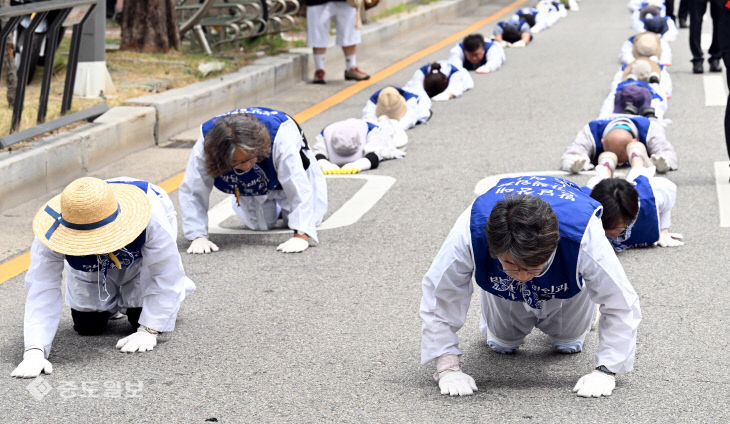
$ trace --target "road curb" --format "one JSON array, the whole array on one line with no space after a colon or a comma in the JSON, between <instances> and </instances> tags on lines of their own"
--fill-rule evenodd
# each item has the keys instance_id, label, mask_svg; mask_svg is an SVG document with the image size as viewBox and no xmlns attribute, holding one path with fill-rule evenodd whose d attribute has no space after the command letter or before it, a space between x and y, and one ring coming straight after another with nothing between
<instances>
[{"instance_id":1,"label":"road curb","mask_svg":"<svg viewBox=\"0 0 730 424\"><path fill-rule=\"evenodd\" d=\"M57 190L75 179L109 164L117 158L164 142L173 136L200 123L201 116L208 117L253 104L259 99L279 92L309 77L309 60L311 49L298 48L280 55L262 58L234 73L154 95L130 99L122 106L113 108L90 124L70 132L45 138L29 147L18 151L0 153L0 172L6 182L0 186L0 212ZM363 28L361 46L376 45L420 26L454 16L476 7L489 0L443 0L414 10L380 20ZM341 54L337 49L328 49L327 60ZM334 36L330 44L334 46Z\"/></svg>"}]
</instances>

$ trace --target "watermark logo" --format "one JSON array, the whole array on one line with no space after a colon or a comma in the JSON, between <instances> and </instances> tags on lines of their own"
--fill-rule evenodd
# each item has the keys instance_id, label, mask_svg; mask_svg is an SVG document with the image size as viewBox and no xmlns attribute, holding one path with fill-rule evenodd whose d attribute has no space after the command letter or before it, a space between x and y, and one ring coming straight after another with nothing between
<instances>
[{"instance_id":1,"label":"watermark logo","mask_svg":"<svg viewBox=\"0 0 730 424\"><path fill-rule=\"evenodd\" d=\"M28 391L33 398L38 401L44 398L55 388L59 396L64 399L79 398L141 398L144 385L144 381L58 381L54 388L49 381L40 376L32 381L27 387Z\"/></svg>"},{"instance_id":2,"label":"watermark logo","mask_svg":"<svg viewBox=\"0 0 730 424\"><path fill-rule=\"evenodd\" d=\"M37 401L42 400L47 394L53 390L53 388L48 381L46 381L41 375L32 381L26 388L33 398Z\"/></svg>"}]
</instances>

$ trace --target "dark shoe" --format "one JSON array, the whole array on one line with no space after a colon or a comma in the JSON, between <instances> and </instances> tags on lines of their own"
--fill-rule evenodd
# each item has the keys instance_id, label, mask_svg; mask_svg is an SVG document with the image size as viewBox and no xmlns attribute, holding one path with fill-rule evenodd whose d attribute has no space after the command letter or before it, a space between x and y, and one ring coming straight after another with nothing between
<instances>
[{"instance_id":1,"label":"dark shoe","mask_svg":"<svg viewBox=\"0 0 730 424\"><path fill-rule=\"evenodd\" d=\"M687 18L681 19L683 18L679 18L678 20L678 24L679 28L688 28L689 26Z\"/></svg>"},{"instance_id":2,"label":"dark shoe","mask_svg":"<svg viewBox=\"0 0 730 424\"><path fill-rule=\"evenodd\" d=\"M319 69L315 71L314 78L312 82L314 84L326 84L326 82L324 78L325 76L325 72L323 69Z\"/></svg>"},{"instance_id":3,"label":"dark shoe","mask_svg":"<svg viewBox=\"0 0 730 424\"><path fill-rule=\"evenodd\" d=\"M639 111L639 115L649 118L656 118L655 109L652 107L644 107Z\"/></svg>"},{"instance_id":4,"label":"dark shoe","mask_svg":"<svg viewBox=\"0 0 730 424\"><path fill-rule=\"evenodd\" d=\"M354 67L350 69L345 71L344 76L345 80L354 80L358 81L367 80L370 78L370 75L360 70L356 67Z\"/></svg>"},{"instance_id":5,"label":"dark shoe","mask_svg":"<svg viewBox=\"0 0 730 424\"><path fill-rule=\"evenodd\" d=\"M623 113L628 114L637 115L639 112L636 106L631 102L627 102L624 107L624 109Z\"/></svg>"},{"instance_id":6,"label":"dark shoe","mask_svg":"<svg viewBox=\"0 0 730 424\"><path fill-rule=\"evenodd\" d=\"M704 72L703 65L701 62L694 62L693 65L692 72L696 74L701 74Z\"/></svg>"},{"instance_id":7,"label":"dark shoe","mask_svg":"<svg viewBox=\"0 0 730 424\"><path fill-rule=\"evenodd\" d=\"M709 63L709 71L712 72L722 72L722 67L720 66L719 59L715 59L717 60L710 60Z\"/></svg>"}]
</instances>

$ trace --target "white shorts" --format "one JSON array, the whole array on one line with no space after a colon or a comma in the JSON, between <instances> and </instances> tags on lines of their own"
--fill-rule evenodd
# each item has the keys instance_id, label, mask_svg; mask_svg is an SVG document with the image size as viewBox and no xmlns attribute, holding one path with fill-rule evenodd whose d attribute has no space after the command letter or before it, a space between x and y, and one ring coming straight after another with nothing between
<instances>
[{"instance_id":1,"label":"white shorts","mask_svg":"<svg viewBox=\"0 0 730 424\"><path fill-rule=\"evenodd\" d=\"M595 316L596 306L587 294L587 289L583 290L570 299L552 299L543 303L543 308L539 310L531 308L524 303L507 300L493 295L480 289L480 296L482 307L482 314L480 322L480 330L485 338L488 332L494 336L502 343L506 345L520 345L526 336L536 327L556 341L571 341L581 338L588 332Z\"/></svg>"},{"instance_id":2,"label":"white shorts","mask_svg":"<svg viewBox=\"0 0 730 424\"><path fill-rule=\"evenodd\" d=\"M350 46L359 44L361 40L360 31L355 28L356 9L345 2L329 2L319 5L307 7L307 43L308 47L321 48L327 48L329 44L330 21L334 18L336 31L336 44L339 46Z\"/></svg>"}]
</instances>

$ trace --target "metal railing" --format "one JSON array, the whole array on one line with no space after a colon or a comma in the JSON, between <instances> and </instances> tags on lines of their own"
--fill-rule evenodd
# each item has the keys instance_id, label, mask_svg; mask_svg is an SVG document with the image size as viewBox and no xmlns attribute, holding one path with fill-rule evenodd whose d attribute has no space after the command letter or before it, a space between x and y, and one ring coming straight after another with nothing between
<instances>
[{"instance_id":1,"label":"metal railing","mask_svg":"<svg viewBox=\"0 0 730 424\"><path fill-rule=\"evenodd\" d=\"M290 30L295 25L294 14L298 11L300 4L298 0L178 0L176 8L180 25L181 37L192 36L205 53L212 55L214 48L246 39Z\"/></svg>"},{"instance_id":2,"label":"metal railing","mask_svg":"<svg viewBox=\"0 0 730 424\"><path fill-rule=\"evenodd\" d=\"M17 70L18 81L13 106L10 135L0 139L0 149L9 146L17 142L41 134L40 130L48 131L68 124L78 120L85 119L99 114L103 108L95 107L86 110L92 115L85 114L81 111L64 118L57 119L46 124L16 133L22 118L26 87L31 67L32 44L41 42L34 37L45 37L45 57L37 120L38 125L44 123L46 118L54 58L58 46L62 28L73 28L60 114L65 115L71 107L80 47L83 24L97 4L97 0L50 0L47 1L0 8L0 20L8 22L0 25L0 58L4 57L8 38L17 28L22 19L27 16L31 16L30 23L22 35L22 42L25 47L21 53L20 64ZM36 34L35 30L43 20L49 20L46 34Z\"/></svg>"}]
</instances>

